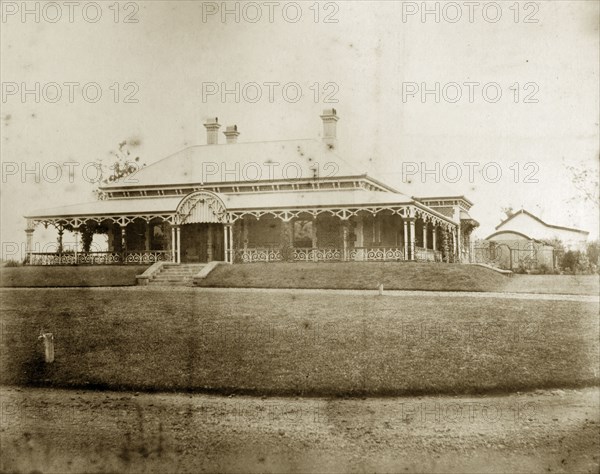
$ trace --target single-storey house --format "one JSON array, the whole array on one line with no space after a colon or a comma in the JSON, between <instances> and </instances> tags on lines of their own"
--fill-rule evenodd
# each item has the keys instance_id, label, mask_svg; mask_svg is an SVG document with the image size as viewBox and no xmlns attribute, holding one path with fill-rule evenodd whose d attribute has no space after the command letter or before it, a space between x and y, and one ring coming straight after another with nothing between
<instances>
[{"instance_id":1,"label":"single-storey house","mask_svg":"<svg viewBox=\"0 0 600 474\"><path fill-rule=\"evenodd\" d=\"M479 224L468 214L472 204L465 196L411 197L358 169L337 153L337 124L339 117L335 109L327 109L321 116L323 127L323 138L262 142L238 143L238 126L227 126L224 132L226 144L219 144L218 133L221 125L216 117L205 122L207 144L189 147L141 169L132 176L103 185L100 189L101 199L91 202L29 212L27 216L27 260L30 265L87 264L224 261L230 263L290 261L391 261L414 260L436 262L469 261L470 233ZM107 235L108 248L102 252L39 253L32 250L32 236L37 225L55 226L61 239L64 231L78 232L84 225Z\"/></svg>"}]
</instances>

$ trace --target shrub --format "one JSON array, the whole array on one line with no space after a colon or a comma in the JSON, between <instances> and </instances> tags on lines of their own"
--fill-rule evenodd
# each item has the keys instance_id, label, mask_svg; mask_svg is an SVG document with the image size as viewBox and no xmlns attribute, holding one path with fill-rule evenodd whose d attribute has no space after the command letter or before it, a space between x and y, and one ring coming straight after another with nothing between
<instances>
[{"instance_id":1,"label":"shrub","mask_svg":"<svg viewBox=\"0 0 600 474\"><path fill-rule=\"evenodd\" d=\"M587 243L586 253L591 265L595 266L597 268L600 263L600 242L598 240ZM591 270L595 272L593 268Z\"/></svg>"},{"instance_id":2,"label":"shrub","mask_svg":"<svg viewBox=\"0 0 600 474\"><path fill-rule=\"evenodd\" d=\"M590 261L587 254L583 252L579 251L567 251L562 256L559 263L560 267L564 270L574 274L581 273L588 273L593 272L595 266Z\"/></svg>"},{"instance_id":3,"label":"shrub","mask_svg":"<svg viewBox=\"0 0 600 474\"><path fill-rule=\"evenodd\" d=\"M525 264L524 262L520 261L518 265L514 270L513 268L513 272L519 274L525 274L529 273L529 269L528 268Z\"/></svg>"},{"instance_id":4,"label":"shrub","mask_svg":"<svg viewBox=\"0 0 600 474\"><path fill-rule=\"evenodd\" d=\"M577 266L577 270L580 272L584 273L588 273L591 271L591 267L589 259L586 253L580 252L578 257Z\"/></svg>"},{"instance_id":5,"label":"shrub","mask_svg":"<svg viewBox=\"0 0 600 474\"><path fill-rule=\"evenodd\" d=\"M545 274L553 274L554 272L552 268L551 268L547 265L542 263L539 267L537 271L541 274L547 275Z\"/></svg>"},{"instance_id":6,"label":"shrub","mask_svg":"<svg viewBox=\"0 0 600 474\"><path fill-rule=\"evenodd\" d=\"M20 262L11 259L11 260L6 261L3 266L6 267L20 267L22 264Z\"/></svg>"},{"instance_id":7,"label":"shrub","mask_svg":"<svg viewBox=\"0 0 600 474\"><path fill-rule=\"evenodd\" d=\"M559 264L562 269L575 273L577 270L579 258L579 252L575 251L568 251L563 254Z\"/></svg>"}]
</instances>

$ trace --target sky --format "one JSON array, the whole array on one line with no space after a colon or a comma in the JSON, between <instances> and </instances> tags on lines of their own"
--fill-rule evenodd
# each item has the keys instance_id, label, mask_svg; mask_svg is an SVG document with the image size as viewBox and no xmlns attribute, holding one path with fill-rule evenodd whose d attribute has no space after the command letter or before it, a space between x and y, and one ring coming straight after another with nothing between
<instances>
[{"instance_id":1,"label":"sky","mask_svg":"<svg viewBox=\"0 0 600 474\"><path fill-rule=\"evenodd\" d=\"M471 215L481 223L475 234L483 239L502 220L504 207L525 208L550 223L589 230L593 239L598 237L598 209L574 186L569 167L588 171L597 178L599 154L599 12L598 1L479 2L471 12L465 2L427 2L425 13L421 2L249 2L162 1L43 3L3 2L0 38L2 96L1 111L1 234L3 255L25 242L25 215L33 210L93 200L95 170L88 165L109 157L121 141L128 140L130 150L147 165L191 145L205 144L204 120L216 116L223 125L238 124L241 142L321 137L320 113L331 106L338 111L338 153L408 195L466 195L474 204ZM39 245L54 241L54 235L39 228L35 235Z\"/></svg>"}]
</instances>

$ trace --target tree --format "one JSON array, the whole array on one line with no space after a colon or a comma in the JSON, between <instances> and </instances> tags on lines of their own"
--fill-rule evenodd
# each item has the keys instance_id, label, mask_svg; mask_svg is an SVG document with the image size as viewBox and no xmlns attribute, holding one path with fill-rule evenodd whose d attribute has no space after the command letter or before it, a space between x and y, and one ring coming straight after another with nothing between
<instances>
[{"instance_id":1,"label":"tree","mask_svg":"<svg viewBox=\"0 0 600 474\"><path fill-rule=\"evenodd\" d=\"M103 184L115 183L135 173L145 166L145 163L141 164L139 156L133 156L129 147L139 145L138 141L129 141L124 140L118 144L117 151L111 151L109 162L105 159L98 159L96 163L101 175L101 179L96 182L96 188L94 192L99 199L103 199L104 195L99 188Z\"/></svg>"},{"instance_id":2,"label":"tree","mask_svg":"<svg viewBox=\"0 0 600 474\"><path fill-rule=\"evenodd\" d=\"M565 163L564 165L571 175L571 181L578 192L578 196L571 198L571 201L578 200L583 200L583 202L589 202L598 207L600 203L598 169L600 164L600 154L595 166L590 166L591 163L582 161L575 165L569 165Z\"/></svg>"},{"instance_id":3,"label":"tree","mask_svg":"<svg viewBox=\"0 0 600 474\"><path fill-rule=\"evenodd\" d=\"M596 241L588 242L586 250L587 256L589 260L590 264L596 265L600 265L599 256L600 258L600 243L597 239Z\"/></svg>"}]
</instances>

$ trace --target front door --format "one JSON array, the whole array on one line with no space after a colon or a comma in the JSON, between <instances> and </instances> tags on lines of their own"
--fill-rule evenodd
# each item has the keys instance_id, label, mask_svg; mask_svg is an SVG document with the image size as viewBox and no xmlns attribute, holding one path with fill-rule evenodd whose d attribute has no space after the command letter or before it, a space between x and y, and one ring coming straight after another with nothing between
<instances>
[{"instance_id":1,"label":"front door","mask_svg":"<svg viewBox=\"0 0 600 474\"><path fill-rule=\"evenodd\" d=\"M185 263L203 263L215 260L224 260L223 224L194 223L196 224L186 224L181 226L181 261Z\"/></svg>"}]
</instances>

